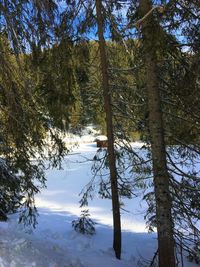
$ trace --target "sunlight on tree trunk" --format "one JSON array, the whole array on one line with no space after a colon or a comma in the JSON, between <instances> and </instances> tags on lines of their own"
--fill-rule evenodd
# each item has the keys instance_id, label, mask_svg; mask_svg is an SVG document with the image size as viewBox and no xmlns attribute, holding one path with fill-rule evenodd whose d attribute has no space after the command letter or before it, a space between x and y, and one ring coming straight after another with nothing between
<instances>
[{"instance_id":1,"label":"sunlight on tree trunk","mask_svg":"<svg viewBox=\"0 0 200 267\"><path fill-rule=\"evenodd\" d=\"M169 174L167 168L163 126L163 122L161 104L157 71L156 39L158 31L156 23L151 15L146 19L142 23L143 44L145 52L146 80L146 86L148 102L148 117L150 135L150 139L152 152L155 195L156 201L156 216L158 236L159 266L162 267L174 267L175 265L174 245L173 232L173 224L171 210L172 203L169 190ZM148 0L140 0L140 10L142 18L152 7L151 2Z\"/></svg>"}]
</instances>

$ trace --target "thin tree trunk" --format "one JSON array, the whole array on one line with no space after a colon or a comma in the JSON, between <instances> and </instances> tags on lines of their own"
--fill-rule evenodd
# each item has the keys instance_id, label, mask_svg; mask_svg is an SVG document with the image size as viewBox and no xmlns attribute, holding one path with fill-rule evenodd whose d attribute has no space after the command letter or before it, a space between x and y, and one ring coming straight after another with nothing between
<instances>
[{"instance_id":1,"label":"thin tree trunk","mask_svg":"<svg viewBox=\"0 0 200 267\"><path fill-rule=\"evenodd\" d=\"M173 224L171 212L172 201L171 200L169 188L169 174L167 169L165 144L164 137L163 122L158 78L157 59L157 40L159 37L159 25L155 21L152 14L142 22L141 27L143 38L143 43L146 71L146 87L148 100L149 122L149 128L150 134L153 164L154 184L156 203L156 215L157 223L158 241L159 263L159 267L175 267L175 256L174 249L175 245L173 235ZM140 0L140 8L141 16L144 17L152 8L152 4L150 0Z\"/></svg>"},{"instance_id":2,"label":"thin tree trunk","mask_svg":"<svg viewBox=\"0 0 200 267\"><path fill-rule=\"evenodd\" d=\"M102 81L104 101L104 105L106 116L107 135L108 139L108 156L110 172L111 185L112 197L113 222L114 231L113 235L113 248L115 252L116 258L120 259L121 255L121 229L120 210L118 190L117 174L116 165L114 146L114 139L113 128L112 115L111 96L109 90L108 69L108 65L106 51L106 43L104 37L103 30L103 26L102 5L101 0L96 0L96 11L97 15L98 31L99 43L101 63L102 75Z\"/></svg>"}]
</instances>

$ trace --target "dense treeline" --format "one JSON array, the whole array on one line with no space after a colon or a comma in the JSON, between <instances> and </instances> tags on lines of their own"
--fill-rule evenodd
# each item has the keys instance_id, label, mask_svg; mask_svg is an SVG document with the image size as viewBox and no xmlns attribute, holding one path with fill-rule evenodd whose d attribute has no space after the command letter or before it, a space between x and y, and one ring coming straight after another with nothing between
<instances>
[{"instance_id":1,"label":"dense treeline","mask_svg":"<svg viewBox=\"0 0 200 267\"><path fill-rule=\"evenodd\" d=\"M100 127L101 131L105 133L105 113L103 109L103 103L101 83L100 58L97 42L88 40L73 44L66 40L65 42L48 49L42 52L39 59L40 63L36 68L34 63L28 55L27 59L33 80L37 81L36 88L40 98L46 101L45 104L49 109L49 119L54 117L57 121L54 126L71 128L89 124L93 124ZM107 41L107 53L109 60L109 77L111 81L110 86L112 95L114 112L114 119L116 126L116 132L119 121L124 124L124 129L129 136L134 138L134 132L139 139L144 141L147 134L144 126L148 115L147 107L145 105L144 82L144 67L138 57L138 51L141 46L138 39L128 39L123 44L113 41ZM199 73L198 66L194 56L188 51L182 52L178 51L174 51L162 52L160 58L160 75L161 77L163 105L165 114L165 123L166 131L170 132L166 137L167 144L175 144L179 142L175 140L181 140L187 143L198 143L198 128L196 122L195 108L198 115L198 102L193 110L189 107L191 102L198 98L198 87L194 80L189 85L185 80L189 79L183 66L183 63L188 72L195 76ZM180 122L174 125L172 115Z\"/></svg>"}]
</instances>

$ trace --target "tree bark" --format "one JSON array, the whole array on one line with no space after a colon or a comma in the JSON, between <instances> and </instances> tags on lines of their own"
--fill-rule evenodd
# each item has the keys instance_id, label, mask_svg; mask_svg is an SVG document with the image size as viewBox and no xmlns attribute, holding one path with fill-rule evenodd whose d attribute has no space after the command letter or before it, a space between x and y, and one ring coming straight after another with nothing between
<instances>
[{"instance_id":1,"label":"tree bark","mask_svg":"<svg viewBox=\"0 0 200 267\"><path fill-rule=\"evenodd\" d=\"M108 64L106 52L106 43L104 37L103 30L103 26L102 5L101 0L96 0L96 11L97 15L98 33L99 43L100 55L102 75L102 81L104 101L104 107L106 115L107 139L108 137L108 155L110 174L112 197L113 224L113 248L115 252L116 258L120 259L121 255L121 227L120 212L120 208L118 190L117 172L116 165L114 146L114 141L113 126L112 115L111 96L109 90L108 68Z\"/></svg>"},{"instance_id":2,"label":"tree bark","mask_svg":"<svg viewBox=\"0 0 200 267\"><path fill-rule=\"evenodd\" d=\"M159 267L175 267L175 255L174 251L175 245L173 234L173 224L171 210L172 204L169 187L169 174L167 169L166 150L164 138L163 122L160 93L159 89L158 68L157 60L159 32L159 25L155 20L152 13L140 24L143 37L143 43L146 73L146 87L148 100L149 122L149 128L153 165L154 185L156 204L156 214L158 238ZM140 0L140 5L139 9L141 17L144 17L152 8L152 4L150 0Z\"/></svg>"}]
</instances>

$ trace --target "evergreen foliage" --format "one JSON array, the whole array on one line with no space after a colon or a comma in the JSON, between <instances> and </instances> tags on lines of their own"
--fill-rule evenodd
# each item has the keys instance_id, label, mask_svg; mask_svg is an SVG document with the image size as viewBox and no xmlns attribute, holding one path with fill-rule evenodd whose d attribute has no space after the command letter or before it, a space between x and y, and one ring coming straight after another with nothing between
<instances>
[{"instance_id":1,"label":"evergreen foliage","mask_svg":"<svg viewBox=\"0 0 200 267\"><path fill-rule=\"evenodd\" d=\"M7 220L7 214L16 212L16 211L21 205L21 201L23 197L23 196L20 189L20 181L19 177L18 177L11 172L3 159L1 159L0 164L0 173L1 177L0 182L1 193L0 198L0 220L4 220L3 221Z\"/></svg>"},{"instance_id":2,"label":"evergreen foliage","mask_svg":"<svg viewBox=\"0 0 200 267\"><path fill-rule=\"evenodd\" d=\"M95 233L95 223L90 217L89 219L90 213L89 215L88 210L82 210L82 212L80 218L72 221L72 227L79 233L89 235L94 235Z\"/></svg>"},{"instance_id":3,"label":"evergreen foliage","mask_svg":"<svg viewBox=\"0 0 200 267\"><path fill-rule=\"evenodd\" d=\"M150 231L159 225L155 210L159 200L155 196L155 190L149 191L156 183L152 178L155 173L152 168L152 136L150 124L151 111L148 106L149 96L146 91L145 69L147 68L145 40L140 33L147 18L152 24L152 33L148 39L150 52L156 62L156 82L159 93L163 123L161 130L163 134L165 146L163 151L169 176L169 187L173 225L172 226L177 249L188 251L190 260L199 261L199 229L196 223L200 216L199 202L200 198L200 172L198 168L200 149L199 145L200 121L200 81L200 36L199 0L183 1L148 1L154 8L142 18L138 8L139 1L118 1L102 1L103 24L101 29L111 38L104 43L106 47L108 88L112 113L114 152L117 170L117 187L121 202L125 196L130 198L147 188L148 193L143 196L148 204L146 219ZM62 159L68 150L61 138L62 131L91 123L100 126L102 132L106 132L102 77L100 66L101 58L97 42L88 40L89 36L95 37L97 20L94 10L96 1L67 1L63 10L59 10L56 1L8 1L0 2L0 126L0 186L1 190L0 201L0 218L6 220L8 214L20 210L20 222L36 225L37 212L34 201L34 196L45 184L45 160L49 160L50 166L59 167ZM92 198L94 189L104 198L111 198L111 182L108 173L109 162L107 149L100 149L94 157L93 178L83 191L81 206L88 205L88 197ZM73 221L72 226L79 232L89 234L95 231L87 210L82 212L80 219ZM140 149L133 149L130 142L134 140L135 133L139 133L141 139L146 144ZM127 10L127 18L120 12L125 6Z\"/></svg>"},{"instance_id":4,"label":"evergreen foliage","mask_svg":"<svg viewBox=\"0 0 200 267\"><path fill-rule=\"evenodd\" d=\"M191 43L192 37L188 38L185 34L189 27L195 27L199 23L196 15L198 11L195 1L188 2L182 5L181 1L177 1L172 8L170 0L164 7L164 11L163 16L157 12L153 13L154 18L159 22L163 23L164 27L157 25L159 34L154 37L152 30L152 43L153 49L157 49L157 75L159 79L159 87L162 104L162 108L164 123L163 127L165 140L166 144L171 146L166 146L167 162L167 167L170 174L170 190L172 202L172 215L174 226L174 234L178 251L180 247L192 253L195 251L191 248L191 244L198 242L199 230L195 222L199 219L199 211L197 206L194 207L194 197L198 202L199 194L199 171L198 167L199 149L199 121L198 123L199 106L196 102L199 92L199 71L197 65L194 69L198 55L194 40ZM145 197L149 205L147 213L147 219L151 229L158 226L155 207L157 205L154 192L150 192ZM146 131L146 137L149 141L148 133L148 129L149 113L145 125ZM136 17L131 15L132 23L138 17L135 11ZM183 35L183 39L177 36L177 31ZM129 14L138 7L132 6ZM149 153L149 160L151 160L151 153Z\"/></svg>"},{"instance_id":5,"label":"evergreen foliage","mask_svg":"<svg viewBox=\"0 0 200 267\"><path fill-rule=\"evenodd\" d=\"M32 55L37 62L42 49L49 44L53 37L53 32L51 26L56 24L55 20L56 4L52 1L43 2L41 1L3 1L0 6L1 17L0 26L0 86L1 90L0 95L0 122L1 126L0 135L1 141L0 148L0 152L3 164L1 167L2 172L1 177L1 188L5 189L1 201L1 210L7 214L15 211L19 206L20 216L19 221L28 224L36 225L36 219L37 211L35 205L34 196L45 184L45 178L44 174L45 166L45 160L48 159L51 166L59 166L61 160L67 151L66 147L60 138L58 131L53 131L45 112L44 102L40 100L36 90L35 80L31 78L32 71L28 57L24 53L33 51ZM8 177L5 184L5 177Z\"/></svg>"},{"instance_id":6,"label":"evergreen foliage","mask_svg":"<svg viewBox=\"0 0 200 267\"><path fill-rule=\"evenodd\" d=\"M76 78L75 70L74 53L74 46L71 40L64 39L59 43L48 49L45 50L40 54L39 63L31 65L33 71L31 75L34 83L36 79L35 89L37 96L41 100L43 108L43 113L49 118L49 122L51 125L51 127L56 127L64 130L68 129L70 123L71 124L75 125L78 123L80 114L80 94Z\"/></svg>"}]
</instances>

